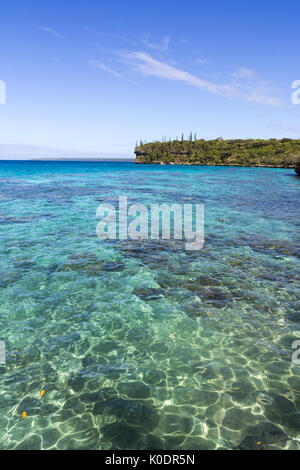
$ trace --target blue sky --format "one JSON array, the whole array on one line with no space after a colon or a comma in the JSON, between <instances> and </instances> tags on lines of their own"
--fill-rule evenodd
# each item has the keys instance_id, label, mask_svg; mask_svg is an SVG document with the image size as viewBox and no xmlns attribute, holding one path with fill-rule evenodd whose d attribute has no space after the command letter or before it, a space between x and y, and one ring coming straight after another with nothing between
<instances>
[{"instance_id":1,"label":"blue sky","mask_svg":"<svg viewBox=\"0 0 300 470\"><path fill-rule=\"evenodd\" d=\"M138 1L74 0L56 1L11 0L0 5L0 79L6 83L6 105L0 105L0 158L44 155L90 156L109 155L132 156L136 141L175 137L191 131L201 138L243 138L300 137L300 107L291 102L292 82L300 79L299 52L300 37L299 26L300 4L295 1L276 2L219 0L177 2L166 0Z\"/></svg>"}]
</instances>

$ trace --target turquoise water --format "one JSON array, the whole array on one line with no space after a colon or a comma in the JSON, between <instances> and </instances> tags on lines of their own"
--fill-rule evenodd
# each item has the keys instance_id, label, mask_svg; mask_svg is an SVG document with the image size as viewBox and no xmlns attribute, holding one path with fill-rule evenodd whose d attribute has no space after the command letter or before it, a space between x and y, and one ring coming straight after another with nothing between
<instances>
[{"instance_id":1,"label":"turquoise water","mask_svg":"<svg viewBox=\"0 0 300 470\"><path fill-rule=\"evenodd\" d=\"M243 168L160 166L108 163L0 162L0 244L1 248L0 303L1 340L6 343L6 364L0 367L0 449L11 449L297 449L300 429L300 366L292 363L292 342L300 338L300 271L299 206L300 180L292 170ZM96 236L96 209L101 202L114 202L119 195L128 196L128 203L205 203L205 245L201 252L185 252L181 241L101 241ZM24 410L28 418L21 418Z\"/></svg>"}]
</instances>

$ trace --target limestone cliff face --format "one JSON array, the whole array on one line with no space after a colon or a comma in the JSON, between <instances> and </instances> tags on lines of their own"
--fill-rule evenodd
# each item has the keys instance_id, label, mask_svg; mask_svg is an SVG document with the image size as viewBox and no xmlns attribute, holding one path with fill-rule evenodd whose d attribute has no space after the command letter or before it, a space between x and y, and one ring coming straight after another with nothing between
<instances>
[{"instance_id":1,"label":"limestone cliff face","mask_svg":"<svg viewBox=\"0 0 300 470\"><path fill-rule=\"evenodd\" d=\"M300 158L299 160L296 164L295 170L298 175L300 176Z\"/></svg>"}]
</instances>

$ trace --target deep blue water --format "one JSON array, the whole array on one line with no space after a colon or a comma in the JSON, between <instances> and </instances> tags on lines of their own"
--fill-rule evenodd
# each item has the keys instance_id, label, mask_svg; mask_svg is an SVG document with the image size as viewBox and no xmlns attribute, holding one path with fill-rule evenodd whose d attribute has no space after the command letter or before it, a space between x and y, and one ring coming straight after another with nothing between
<instances>
[{"instance_id":1,"label":"deep blue water","mask_svg":"<svg viewBox=\"0 0 300 470\"><path fill-rule=\"evenodd\" d=\"M260 441L263 448L297 448L300 428L300 366L292 363L292 343L300 337L300 266L299 209L300 179L292 170L253 168L136 165L131 163L53 162L0 162L0 244L1 248L0 301L1 340L5 342L7 363L0 367L0 449L176 449L257 448ZM205 205L205 244L202 251L186 252L181 241L101 241L96 236L96 209L101 202L114 203L120 195L128 197L128 203L201 203ZM24 410L28 418L21 418Z\"/></svg>"}]
</instances>

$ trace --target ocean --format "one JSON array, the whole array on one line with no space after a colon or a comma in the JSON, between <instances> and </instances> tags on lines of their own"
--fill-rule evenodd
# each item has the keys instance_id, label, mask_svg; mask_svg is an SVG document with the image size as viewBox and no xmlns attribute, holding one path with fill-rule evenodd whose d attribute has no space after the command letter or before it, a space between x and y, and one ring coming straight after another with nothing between
<instances>
[{"instance_id":1,"label":"ocean","mask_svg":"<svg viewBox=\"0 0 300 470\"><path fill-rule=\"evenodd\" d=\"M300 346L300 218L299 213L300 179L293 171L283 169L153 165L101 162L2 162L0 166L0 244L1 248L0 303L0 339L5 347L5 363L0 364L0 449L182 449L299 449L300 415L300 363L296 353ZM119 196L127 196L129 204L205 204L205 243L200 251L186 251L180 240L100 240L96 235L98 204L115 204Z\"/></svg>"}]
</instances>

